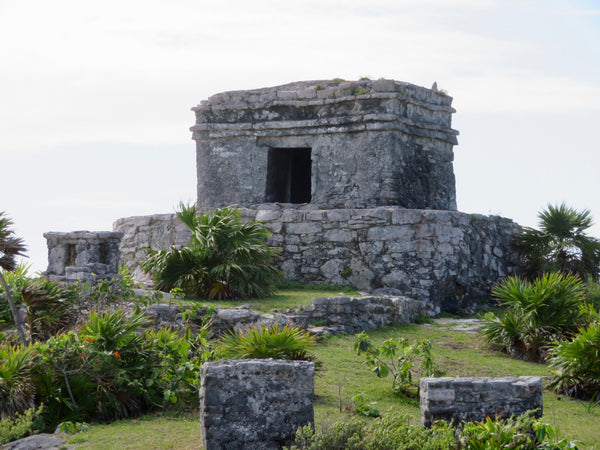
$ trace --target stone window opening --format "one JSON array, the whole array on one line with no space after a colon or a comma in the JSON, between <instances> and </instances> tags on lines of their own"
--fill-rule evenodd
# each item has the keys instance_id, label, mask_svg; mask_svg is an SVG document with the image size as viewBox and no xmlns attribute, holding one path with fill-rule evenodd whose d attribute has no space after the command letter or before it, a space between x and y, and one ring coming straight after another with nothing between
<instances>
[{"instance_id":1,"label":"stone window opening","mask_svg":"<svg viewBox=\"0 0 600 450\"><path fill-rule=\"evenodd\" d=\"M108 244L106 243L100 243L99 246L99 262L103 264L107 264L109 263L109 259L110 249Z\"/></svg>"},{"instance_id":2,"label":"stone window opening","mask_svg":"<svg viewBox=\"0 0 600 450\"><path fill-rule=\"evenodd\" d=\"M66 247L67 259L66 257L67 262L66 266L76 266L76 255L77 257L76 249L76 245L74 244L67 244Z\"/></svg>"},{"instance_id":3,"label":"stone window opening","mask_svg":"<svg viewBox=\"0 0 600 450\"><path fill-rule=\"evenodd\" d=\"M266 202L293 203L310 203L311 199L311 148L270 148L268 152L266 194Z\"/></svg>"}]
</instances>

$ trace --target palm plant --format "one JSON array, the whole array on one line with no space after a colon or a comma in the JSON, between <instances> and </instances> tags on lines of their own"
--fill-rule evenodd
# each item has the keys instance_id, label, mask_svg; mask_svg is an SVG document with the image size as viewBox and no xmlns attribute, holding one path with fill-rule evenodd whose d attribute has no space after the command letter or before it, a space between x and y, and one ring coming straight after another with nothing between
<instances>
[{"instance_id":1,"label":"palm plant","mask_svg":"<svg viewBox=\"0 0 600 450\"><path fill-rule=\"evenodd\" d=\"M552 349L550 356L550 366L554 375L551 381L550 387L563 394L582 399L600 401L600 315L596 315L596 320L580 330L573 340L562 342Z\"/></svg>"},{"instance_id":2,"label":"palm plant","mask_svg":"<svg viewBox=\"0 0 600 450\"><path fill-rule=\"evenodd\" d=\"M532 279L546 272L557 271L578 275L582 280L586 280L588 276L597 282L600 271L600 240L587 235L586 232L593 224L590 210L579 211L569 207L563 203L557 206L548 205L547 209L538 214L540 231L526 226L516 238L516 247L524 254L525 264L525 274Z\"/></svg>"},{"instance_id":3,"label":"palm plant","mask_svg":"<svg viewBox=\"0 0 600 450\"><path fill-rule=\"evenodd\" d=\"M160 251L149 250L150 255L142 264L142 269L147 272L152 272L158 289L168 291L174 288L182 289L188 296L227 299L245 297L263 297L271 294L276 283L282 280L282 273L271 264L277 249L268 246L264 243L270 233L263 224L253 221L242 223L239 210L229 207L216 210L212 213L198 215L195 207L181 204L177 216L192 232L189 246L179 249L174 247Z\"/></svg>"},{"instance_id":4,"label":"palm plant","mask_svg":"<svg viewBox=\"0 0 600 450\"><path fill-rule=\"evenodd\" d=\"M16 256L23 256L26 249L22 239L15 236L13 231L8 228L13 224L11 220L5 216L5 212L0 211L0 283L4 289L19 336L24 345L27 345L27 340L15 304L13 300L8 286L2 273L2 269L9 272L14 271L17 266Z\"/></svg>"},{"instance_id":5,"label":"palm plant","mask_svg":"<svg viewBox=\"0 0 600 450\"><path fill-rule=\"evenodd\" d=\"M5 345L0 345L0 418L10 417L14 417L16 413L22 413L29 408L34 406L35 391L31 383L30 376L32 365L32 351L30 347L26 347Z\"/></svg>"},{"instance_id":6,"label":"palm plant","mask_svg":"<svg viewBox=\"0 0 600 450\"><path fill-rule=\"evenodd\" d=\"M27 307L27 317L29 325L30 336L33 341L45 341L51 336L65 331L75 322L77 315L74 309L74 304L76 300L73 290L61 288L56 282L52 282L44 279L40 279L33 282L24 287L21 292L23 301Z\"/></svg>"},{"instance_id":7,"label":"palm plant","mask_svg":"<svg viewBox=\"0 0 600 450\"><path fill-rule=\"evenodd\" d=\"M292 360L310 360L309 351L315 346L315 340L308 331L299 328L286 325L282 328L276 323L269 327L262 326L248 328L244 330L232 331L222 337L221 344L222 353L225 358L240 359L263 359L268 358Z\"/></svg>"},{"instance_id":8,"label":"palm plant","mask_svg":"<svg viewBox=\"0 0 600 450\"><path fill-rule=\"evenodd\" d=\"M490 343L507 352L530 360L541 361L545 359L548 346L554 341L572 337L586 321L584 309L585 286L577 276L556 272L545 274L531 282L515 277L509 277L494 288L493 295L507 310L499 316L490 313L485 316L482 333Z\"/></svg>"}]
</instances>

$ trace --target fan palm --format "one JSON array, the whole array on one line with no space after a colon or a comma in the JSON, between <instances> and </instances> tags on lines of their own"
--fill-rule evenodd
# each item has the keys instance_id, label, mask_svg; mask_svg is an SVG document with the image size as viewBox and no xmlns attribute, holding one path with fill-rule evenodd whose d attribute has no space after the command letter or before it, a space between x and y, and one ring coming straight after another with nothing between
<instances>
[{"instance_id":1,"label":"fan palm","mask_svg":"<svg viewBox=\"0 0 600 450\"><path fill-rule=\"evenodd\" d=\"M6 216L4 211L0 211L0 283L5 291L19 336L23 344L27 345L27 340L14 302L7 284L1 270L12 272L17 266L16 256L24 256L26 248L22 239L15 236L13 231L8 228L12 225L12 221Z\"/></svg>"},{"instance_id":2,"label":"fan palm","mask_svg":"<svg viewBox=\"0 0 600 450\"><path fill-rule=\"evenodd\" d=\"M231 207L217 209L212 213L198 215L195 207L181 204L177 216L192 232L189 246L179 249L172 247L168 250L156 251L150 250L150 255L142 264L142 269L153 274L157 288L162 290L181 289L189 296L226 299L245 297L265 297L273 292L275 283L281 280L282 276L281 272L271 264L277 249L267 246L265 242L270 233L262 223L252 221L242 224L239 210Z\"/></svg>"},{"instance_id":3,"label":"fan palm","mask_svg":"<svg viewBox=\"0 0 600 450\"><path fill-rule=\"evenodd\" d=\"M587 235L586 232L593 224L590 210L579 211L569 207L563 203L557 206L548 205L547 210L539 213L539 230L527 227L523 229L516 239L516 246L523 254L525 261L525 271L527 276L532 279L545 273L555 271L578 275L583 281L590 277L597 282L600 271L600 240Z\"/></svg>"}]
</instances>

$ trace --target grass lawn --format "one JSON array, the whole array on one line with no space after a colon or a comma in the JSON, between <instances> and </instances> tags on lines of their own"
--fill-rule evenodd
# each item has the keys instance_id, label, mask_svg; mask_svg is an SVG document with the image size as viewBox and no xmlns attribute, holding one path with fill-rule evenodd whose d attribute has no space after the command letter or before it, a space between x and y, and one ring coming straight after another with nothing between
<instances>
[{"instance_id":1,"label":"grass lawn","mask_svg":"<svg viewBox=\"0 0 600 450\"><path fill-rule=\"evenodd\" d=\"M406 413L411 423L419 423L419 400L395 396L391 391L391 378L380 379L371 374L362 361L353 351L354 336L336 336L324 340L315 350L316 356L323 364L323 368L317 375L315 381L315 421L317 427L324 427L340 418L349 417L350 413L351 398L358 393L365 393L370 401L377 402L381 413L392 411ZM391 337L408 337L412 339L431 338L435 358L450 376L460 376L549 375L546 366L512 359L486 348L482 339L477 335L449 330L452 324L428 326L406 325L370 331L369 336L377 343ZM146 416L138 419L116 422L112 424L91 426L89 431L75 435L69 439L79 449L105 449L116 448L139 449L200 449L200 433L198 415L190 414L177 416L169 415ZM583 444L581 448L600 448L600 407L589 411L587 403L575 401L544 391L544 420L558 427L567 438L580 440Z\"/></svg>"},{"instance_id":2,"label":"grass lawn","mask_svg":"<svg viewBox=\"0 0 600 450\"><path fill-rule=\"evenodd\" d=\"M295 308L302 305L310 305L314 297L351 296L361 296L355 289L349 287L314 284L303 285L298 283L289 283L286 287L277 291L273 296L259 299L229 300L222 300L224 301L203 299L197 300L173 300L174 303L208 305L213 307L230 308L234 308L241 305L252 305L252 309L264 313L271 312L275 310L283 311L289 308ZM169 299L163 299L163 303L169 303Z\"/></svg>"}]
</instances>

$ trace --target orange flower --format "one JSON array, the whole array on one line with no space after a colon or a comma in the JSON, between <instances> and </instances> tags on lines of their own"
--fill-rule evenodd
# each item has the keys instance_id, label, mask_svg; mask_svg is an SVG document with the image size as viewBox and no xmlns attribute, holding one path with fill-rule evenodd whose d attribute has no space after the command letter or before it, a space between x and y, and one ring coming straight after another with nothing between
<instances>
[{"instance_id":1,"label":"orange flower","mask_svg":"<svg viewBox=\"0 0 600 450\"><path fill-rule=\"evenodd\" d=\"M37 352L35 352L34 351L33 356L37 356Z\"/></svg>"},{"instance_id":2,"label":"orange flower","mask_svg":"<svg viewBox=\"0 0 600 450\"><path fill-rule=\"evenodd\" d=\"M50 353L54 353L54 350L52 349L51 348Z\"/></svg>"},{"instance_id":3,"label":"orange flower","mask_svg":"<svg viewBox=\"0 0 600 450\"><path fill-rule=\"evenodd\" d=\"M117 351L116 350L114 354L115 358L119 358L119 352Z\"/></svg>"}]
</instances>

